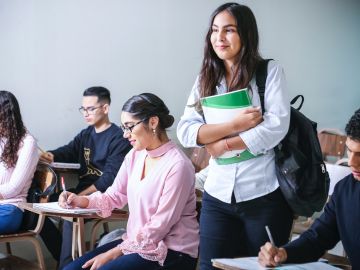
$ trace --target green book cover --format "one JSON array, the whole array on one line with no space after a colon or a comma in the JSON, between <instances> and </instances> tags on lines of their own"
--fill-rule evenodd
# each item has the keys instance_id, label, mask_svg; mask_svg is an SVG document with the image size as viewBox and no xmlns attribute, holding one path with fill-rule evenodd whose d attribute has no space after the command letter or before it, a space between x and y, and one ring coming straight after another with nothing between
<instances>
[{"instance_id":1,"label":"green book cover","mask_svg":"<svg viewBox=\"0 0 360 270\"><path fill-rule=\"evenodd\" d=\"M202 107L206 123L209 124L218 124L228 122L232 120L240 111L246 108L252 107L251 100L247 88L242 89L226 93L203 98L200 100ZM240 162L254 157L256 157L247 150L235 150L233 151L229 151L225 153L219 157L214 160L220 165L225 165Z\"/></svg>"}]
</instances>

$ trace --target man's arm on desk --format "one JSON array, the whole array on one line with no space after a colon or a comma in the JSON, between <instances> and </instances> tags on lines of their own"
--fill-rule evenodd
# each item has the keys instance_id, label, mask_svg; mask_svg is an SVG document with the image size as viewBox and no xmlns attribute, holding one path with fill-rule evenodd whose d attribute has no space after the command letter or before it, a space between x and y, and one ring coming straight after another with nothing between
<instances>
[{"instance_id":1,"label":"man's arm on desk","mask_svg":"<svg viewBox=\"0 0 360 270\"><path fill-rule=\"evenodd\" d=\"M54 150L52 150L42 153L39 160L47 163L58 162L74 163L78 163L79 162L78 158L79 152L79 144L80 146L82 132L80 132L75 138L66 145L65 145Z\"/></svg>"},{"instance_id":2,"label":"man's arm on desk","mask_svg":"<svg viewBox=\"0 0 360 270\"><path fill-rule=\"evenodd\" d=\"M284 262L289 263L303 263L316 261L328 250L334 247L340 240L336 219L335 207L335 203L337 195L335 192L325 207L324 212L318 219L316 219L313 225L297 239L285 245L281 248L277 249L268 243L261 247L259 254L259 262L264 266L274 266L274 263L280 263ZM279 261L275 261L279 251L284 254L279 256Z\"/></svg>"}]
</instances>

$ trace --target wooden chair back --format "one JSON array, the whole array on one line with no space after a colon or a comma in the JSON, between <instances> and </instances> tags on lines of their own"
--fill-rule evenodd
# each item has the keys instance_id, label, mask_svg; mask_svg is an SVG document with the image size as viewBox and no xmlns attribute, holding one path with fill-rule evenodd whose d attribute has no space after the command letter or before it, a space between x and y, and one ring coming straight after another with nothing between
<instances>
[{"instance_id":1,"label":"wooden chair back","mask_svg":"<svg viewBox=\"0 0 360 270\"><path fill-rule=\"evenodd\" d=\"M195 168L195 172L198 172L208 166L210 157L210 155L206 150L205 148L201 148L195 147L197 148L192 148L190 151L190 158Z\"/></svg>"},{"instance_id":2,"label":"wooden chair back","mask_svg":"<svg viewBox=\"0 0 360 270\"><path fill-rule=\"evenodd\" d=\"M346 143L346 135L340 131L335 129L321 129L323 130L319 130L318 135L319 140L324 159L326 161L331 163L332 159L335 161L339 160L344 157L346 148L345 141Z\"/></svg>"},{"instance_id":3,"label":"wooden chair back","mask_svg":"<svg viewBox=\"0 0 360 270\"><path fill-rule=\"evenodd\" d=\"M0 243L6 243L6 249L8 254L11 255L12 254L10 244L12 242L23 241L27 241L33 244L37 256L38 264L39 269L45 269L44 259L40 243L38 237L37 237L41 230L44 220L44 216L37 217L37 214L31 213L25 211L23 218L23 223L30 223L23 225L21 231L17 233L13 234L8 234L0 235ZM33 178L31 186L28 193L28 202L47 202L49 196L54 192L57 182L57 177L55 173L48 164L43 163L39 163Z\"/></svg>"}]
</instances>

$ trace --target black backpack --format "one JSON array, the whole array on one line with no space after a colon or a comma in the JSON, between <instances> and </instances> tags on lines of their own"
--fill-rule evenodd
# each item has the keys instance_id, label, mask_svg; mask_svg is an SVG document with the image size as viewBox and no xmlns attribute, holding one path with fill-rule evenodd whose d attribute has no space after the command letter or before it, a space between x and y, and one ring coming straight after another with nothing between
<instances>
[{"instance_id":1,"label":"black backpack","mask_svg":"<svg viewBox=\"0 0 360 270\"><path fill-rule=\"evenodd\" d=\"M42 197L46 197L52 195L55 191L57 183L57 175L50 166L44 163L39 162L30 187L28 191L27 200L28 203L39 203L41 198ZM25 211L23 215L22 223L21 227L21 231L28 230L32 230L36 227L38 219L38 214L29 211ZM43 177L41 174L45 171L50 171L54 177L52 183L44 190L41 189L40 184L42 181Z\"/></svg>"},{"instance_id":2,"label":"black backpack","mask_svg":"<svg viewBox=\"0 0 360 270\"><path fill-rule=\"evenodd\" d=\"M280 188L284 196L295 215L305 216L309 217L316 211L321 211L328 197L330 179L324 163L319 141L317 135L317 124L305 116L300 112L304 99L303 95L297 95L289 104L294 105L298 99L302 99L298 108L291 107L290 126L287 134L283 140L274 149L275 153L276 173L279 182ZM256 82L259 92L262 109L264 112L264 97L268 63L271 59L260 61L256 73Z\"/></svg>"}]
</instances>

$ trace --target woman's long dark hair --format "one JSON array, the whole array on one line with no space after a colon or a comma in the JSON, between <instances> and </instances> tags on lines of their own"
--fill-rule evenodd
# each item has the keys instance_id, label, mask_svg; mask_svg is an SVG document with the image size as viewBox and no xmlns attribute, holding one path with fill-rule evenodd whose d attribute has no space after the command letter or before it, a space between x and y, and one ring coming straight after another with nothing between
<instances>
[{"instance_id":1,"label":"woman's long dark hair","mask_svg":"<svg viewBox=\"0 0 360 270\"><path fill-rule=\"evenodd\" d=\"M247 87L255 72L258 62L262 59L258 51L259 38L256 20L254 15L249 7L236 3L226 3L216 9L211 16L209 28L205 41L204 55L199 80L200 92L200 97L206 97L216 94L216 87L225 73L225 67L223 61L216 54L212 46L211 41L212 27L214 19L220 12L227 11L235 18L237 25L237 31L239 35L241 43L241 49L238 56L237 63L235 66L234 75L231 79L229 90L230 91Z\"/></svg>"},{"instance_id":2,"label":"woman's long dark hair","mask_svg":"<svg viewBox=\"0 0 360 270\"><path fill-rule=\"evenodd\" d=\"M0 159L0 162L3 162L7 168L15 167L16 163L18 159L18 151L21 145L23 139L26 133L26 129L23 123L18 102L15 96L11 93L2 89L0 92L0 139L5 141Z\"/></svg>"}]
</instances>

